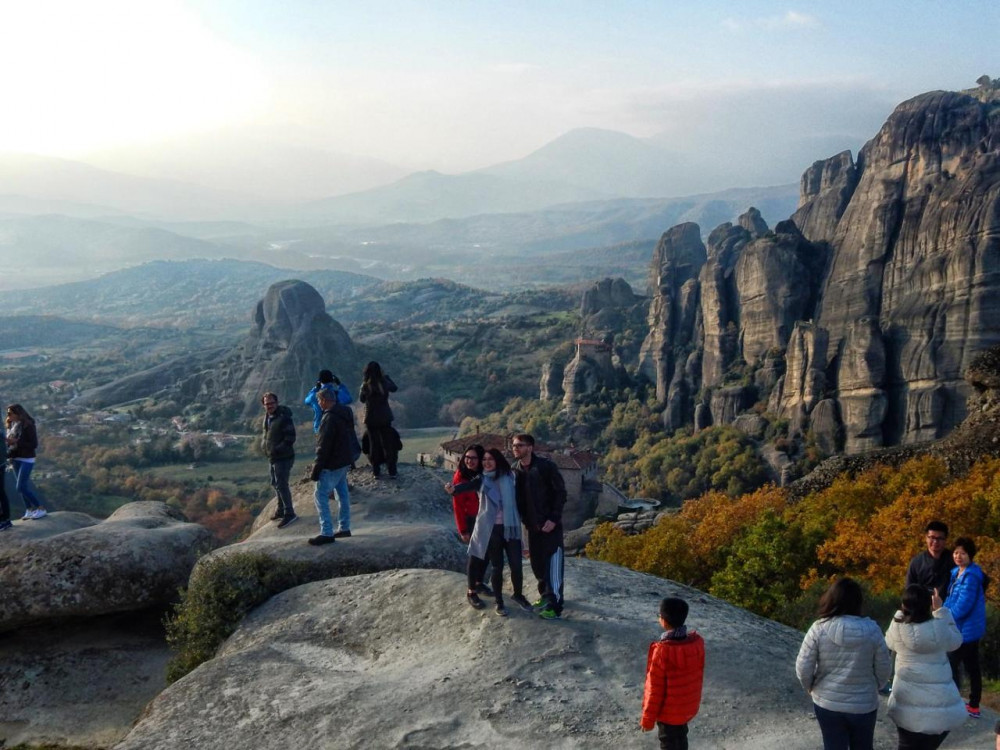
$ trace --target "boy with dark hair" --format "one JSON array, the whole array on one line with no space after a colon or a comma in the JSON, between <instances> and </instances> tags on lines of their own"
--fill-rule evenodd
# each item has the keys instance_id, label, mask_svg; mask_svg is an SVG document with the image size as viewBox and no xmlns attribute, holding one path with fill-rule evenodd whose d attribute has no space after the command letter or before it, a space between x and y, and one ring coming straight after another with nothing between
<instances>
[{"instance_id":1,"label":"boy with dark hair","mask_svg":"<svg viewBox=\"0 0 1000 750\"><path fill-rule=\"evenodd\" d=\"M688 723L698 712L701 700L705 655L703 638L695 631L688 631L685 625L689 607L683 599L672 597L661 600L659 622L664 631L659 640L651 644L648 651L645 687L640 726L644 732L657 727L661 750L688 750Z\"/></svg>"},{"instance_id":2,"label":"boy with dark hair","mask_svg":"<svg viewBox=\"0 0 1000 750\"><path fill-rule=\"evenodd\" d=\"M954 565L951 553L946 547L949 528L943 521L933 520L925 527L925 537L926 549L911 559L906 575L905 586L916 584L923 586L933 593L935 588L942 597L946 594L950 581L950 572Z\"/></svg>"}]
</instances>

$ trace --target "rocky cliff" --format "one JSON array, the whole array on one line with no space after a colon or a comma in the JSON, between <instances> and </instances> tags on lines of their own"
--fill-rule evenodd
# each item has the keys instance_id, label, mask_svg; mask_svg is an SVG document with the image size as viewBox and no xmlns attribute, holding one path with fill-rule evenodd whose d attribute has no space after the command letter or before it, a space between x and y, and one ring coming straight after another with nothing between
<instances>
[{"instance_id":1,"label":"rocky cliff","mask_svg":"<svg viewBox=\"0 0 1000 750\"><path fill-rule=\"evenodd\" d=\"M825 450L855 453L881 446L924 442L942 437L963 419L970 390L962 376L974 356L1000 340L1000 102L975 92L931 92L902 103L854 160L848 151L814 164L802 176L799 210L771 231L753 208L734 226L726 223L709 233L706 246L697 225L682 224L665 233L654 255L651 272L650 332L642 348L639 370L655 383L666 425L732 423L742 410L767 408L772 420L787 420L791 437L812 438Z\"/></svg>"},{"instance_id":2,"label":"rocky cliff","mask_svg":"<svg viewBox=\"0 0 1000 750\"><path fill-rule=\"evenodd\" d=\"M324 299L313 287L303 281L289 280L273 284L253 309L251 330L241 342L231 349L215 349L193 353L83 393L78 400L83 405L104 406L151 396L174 398L186 402L236 404L245 418L260 413L260 397L264 391L274 391L284 403L298 404L314 383L320 369L330 369L342 377L355 391L361 368L352 341L343 327L326 313Z\"/></svg>"}]
</instances>

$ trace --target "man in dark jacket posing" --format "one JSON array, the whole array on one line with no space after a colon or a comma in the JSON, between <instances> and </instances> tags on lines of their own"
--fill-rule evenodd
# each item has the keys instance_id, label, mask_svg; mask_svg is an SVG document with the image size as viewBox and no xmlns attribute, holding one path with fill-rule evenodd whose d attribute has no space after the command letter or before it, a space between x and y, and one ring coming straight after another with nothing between
<instances>
[{"instance_id":1,"label":"man in dark jacket posing","mask_svg":"<svg viewBox=\"0 0 1000 750\"><path fill-rule=\"evenodd\" d=\"M557 619L563 611L563 586L564 564L563 529L561 521L562 510L567 498L563 479L556 465L550 460L533 455L534 438L527 434L520 434L513 437L512 448L516 461L514 465L516 477L516 500L521 517L528 530L528 542L532 570L537 580L541 598L535 605L543 619Z\"/></svg>"},{"instance_id":2,"label":"man in dark jacket posing","mask_svg":"<svg viewBox=\"0 0 1000 750\"><path fill-rule=\"evenodd\" d=\"M945 599L949 585L951 569L955 566L951 553L947 548L948 526L941 521L933 520L925 527L925 540L927 549L912 558L907 571L905 585L917 584L926 588L933 593L936 589L939 596Z\"/></svg>"},{"instance_id":3,"label":"man in dark jacket posing","mask_svg":"<svg viewBox=\"0 0 1000 750\"><path fill-rule=\"evenodd\" d=\"M288 407L279 405L278 398L274 393L268 392L261 397L265 412L262 424L262 450L269 460L270 472L270 483L274 487L278 504L272 520L279 521L278 528L284 528L295 521L297 517L294 512L289 484L289 479L294 461L294 444L297 437L292 412Z\"/></svg>"},{"instance_id":4,"label":"man in dark jacket posing","mask_svg":"<svg viewBox=\"0 0 1000 750\"><path fill-rule=\"evenodd\" d=\"M337 403L337 398L330 390L317 391L317 398L323 413L316 439L316 458L309 478L316 482L314 497L320 524L320 534L308 540L313 546L331 543L338 538L350 537L350 505L347 475L352 460L349 435L348 431L354 429L353 412L347 407ZM334 533L329 501L331 492L336 492L339 507L338 528Z\"/></svg>"}]
</instances>

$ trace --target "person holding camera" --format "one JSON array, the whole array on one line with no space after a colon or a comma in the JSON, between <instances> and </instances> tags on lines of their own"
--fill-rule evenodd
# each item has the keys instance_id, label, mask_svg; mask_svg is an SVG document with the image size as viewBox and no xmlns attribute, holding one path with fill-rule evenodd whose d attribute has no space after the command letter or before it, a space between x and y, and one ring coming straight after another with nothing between
<instances>
[{"instance_id":1,"label":"person holding camera","mask_svg":"<svg viewBox=\"0 0 1000 750\"><path fill-rule=\"evenodd\" d=\"M326 390L330 392L336 397L337 403L345 406L352 403L352 398L346 386L342 384L338 377L329 370L324 369L319 372L316 384L307 394L304 399L304 403L312 408L314 416L313 424L314 434L318 433L323 412L318 402L317 395L319 391Z\"/></svg>"}]
</instances>

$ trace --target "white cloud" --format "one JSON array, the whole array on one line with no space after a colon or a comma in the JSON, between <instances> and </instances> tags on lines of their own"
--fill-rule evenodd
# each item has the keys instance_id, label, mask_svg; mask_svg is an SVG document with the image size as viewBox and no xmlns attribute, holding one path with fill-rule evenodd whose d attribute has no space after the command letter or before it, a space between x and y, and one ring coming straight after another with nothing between
<instances>
[{"instance_id":1,"label":"white cloud","mask_svg":"<svg viewBox=\"0 0 1000 750\"><path fill-rule=\"evenodd\" d=\"M735 32L741 32L749 30L765 30L770 31L779 30L820 28L821 24L817 17L796 11L790 10L780 15L752 18L744 18L728 17L722 20L722 24L725 29Z\"/></svg>"}]
</instances>

